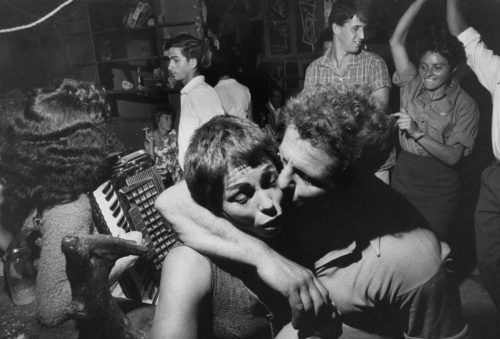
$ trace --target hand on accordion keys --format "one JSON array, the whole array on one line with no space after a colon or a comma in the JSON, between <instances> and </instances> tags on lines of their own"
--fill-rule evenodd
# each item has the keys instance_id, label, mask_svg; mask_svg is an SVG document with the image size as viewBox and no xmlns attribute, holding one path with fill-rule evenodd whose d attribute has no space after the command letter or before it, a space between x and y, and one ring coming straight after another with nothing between
<instances>
[{"instance_id":1,"label":"hand on accordion keys","mask_svg":"<svg viewBox=\"0 0 500 339\"><path fill-rule=\"evenodd\" d=\"M117 260L114 266L111 271L109 278L110 284L114 283L123 272L129 268L132 267L138 258L139 256L131 255L129 256L123 257ZM143 238L141 232L135 231L125 232L122 228L118 228L118 234L114 235L119 238L132 241L139 245L143 245Z\"/></svg>"}]
</instances>

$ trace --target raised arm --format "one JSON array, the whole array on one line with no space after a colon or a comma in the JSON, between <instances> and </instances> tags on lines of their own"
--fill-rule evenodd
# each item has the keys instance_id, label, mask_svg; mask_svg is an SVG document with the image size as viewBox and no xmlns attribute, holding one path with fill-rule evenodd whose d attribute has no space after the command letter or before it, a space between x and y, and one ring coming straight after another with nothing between
<instances>
[{"instance_id":1,"label":"raised arm","mask_svg":"<svg viewBox=\"0 0 500 339\"><path fill-rule=\"evenodd\" d=\"M401 74L408 68L410 61L405 45L406 39L411 25L420 10L426 1L427 0L415 0L409 7L400 19L389 41L392 55L394 60L395 66L397 73Z\"/></svg>"},{"instance_id":2,"label":"raised arm","mask_svg":"<svg viewBox=\"0 0 500 339\"><path fill-rule=\"evenodd\" d=\"M171 187L162 193L157 200L155 206L158 210L173 226L179 237L185 244L206 255L226 258L255 267L260 278L272 288L288 298L292 311L292 322L296 326L319 313L325 306L329 304L328 293L316 278L312 272L278 254L261 241L240 231L226 220L217 217L193 201L184 181Z\"/></svg>"},{"instance_id":3,"label":"raised arm","mask_svg":"<svg viewBox=\"0 0 500 339\"><path fill-rule=\"evenodd\" d=\"M447 19L449 30L452 35L457 36L468 28L469 26L462 14L460 0L447 0Z\"/></svg>"}]
</instances>

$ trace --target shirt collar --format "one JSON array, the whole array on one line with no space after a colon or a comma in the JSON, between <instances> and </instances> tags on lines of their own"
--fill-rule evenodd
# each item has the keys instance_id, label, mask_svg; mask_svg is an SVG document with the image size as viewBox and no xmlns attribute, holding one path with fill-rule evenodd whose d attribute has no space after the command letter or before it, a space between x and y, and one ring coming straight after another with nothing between
<instances>
[{"instance_id":1,"label":"shirt collar","mask_svg":"<svg viewBox=\"0 0 500 339\"><path fill-rule=\"evenodd\" d=\"M432 100L429 94L425 89L422 84L420 88L418 97L420 101L424 104L429 104L434 101L439 103L440 109L444 111L448 111L453 108L458 96L460 91L460 87L459 82L455 79L453 79L447 87L442 97L438 98L439 99Z\"/></svg>"},{"instance_id":2,"label":"shirt collar","mask_svg":"<svg viewBox=\"0 0 500 339\"><path fill-rule=\"evenodd\" d=\"M197 75L199 76L196 76L187 84L181 89L181 94L188 94L196 87L201 84L205 82L205 77L201 75Z\"/></svg>"},{"instance_id":3,"label":"shirt collar","mask_svg":"<svg viewBox=\"0 0 500 339\"><path fill-rule=\"evenodd\" d=\"M349 55L350 57L349 61L348 66L357 66L361 64L362 56L364 52L364 50L360 50L360 52L354 54L350 53ZM331 47L320 59L320 65L326 67L330 68L334 68L333 63L329 55L333 52Z\"/></svg>"},{"instance_id":4,"label":"shirt collar","mask_svg":"<svg viewBox=\"0 0 500 339\"><path fill-rule=\"evenodd\" d=\"M236 81L234 80L236 79L230 78L227 79L219 80L217 84L217 85L224 84L232 84Z\"/></svg>"}]
</instances>

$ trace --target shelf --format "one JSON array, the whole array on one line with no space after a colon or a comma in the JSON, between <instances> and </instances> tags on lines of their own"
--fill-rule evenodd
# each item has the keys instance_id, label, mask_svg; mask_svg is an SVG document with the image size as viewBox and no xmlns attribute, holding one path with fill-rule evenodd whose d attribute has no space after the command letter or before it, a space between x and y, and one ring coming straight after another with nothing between
<instances>
[{"instance_id":1,"label":"shelf","mask_svg":"<svg viewBox=\"0 0 500 339\"><path fill-rule=\"evenodd\" d=\"M153 60L157 59L166 58L162 56L144 56L146 57L128 58L124 58L114 59L103 61L98 61L95 63L100 64L108 64L121 63L135 61Z\"/></svg>"},{"instance_id":2,"label":"shelf","mask_svg":"<svg viewBox=\"0 0 500 339\"><path fill-rule=\"evenodd\" d=\"M167 94L179 93L179 89L175 89L147 90L139 91L135 89L129 90L118 89L116 90L107 90L106 93L111 99L115 100L119 100L141 102L165 102L169 100Z\"/></svg>"},{"instance_id":3,"label":"shelf","mask_svg":"<svg viewBox=\"0 0 500 339\"><path fill-rule=\"evenodd\" d=\"M148 89L141 91L136 90L138 89L133 89L129 90L121 89L106 90L106 94L113 96L126 95L139 95L143 96L156 95L174 93L178 93L179 91L178 89L174 89L164 88L165 89L157 90L148 90Z\"/></svg>"},{"instance_id":4,"label":"shelf","mask_svg":"<svg viewBox=\"0 0 500 339\"><path fill-rule=\"evenodd\" d=\"M97 61L81 62L73 64L74 67L83 67L92 65L113 64L119 64L136 61L158 60L165 60L169 58L165 56L149 56L147 57L129 58L125 58L115 59L103 61Z\"/></svg>"},{"instance_id":5,"label":"shelf","mask_svg":"<svg viewBox=\"0 0 500 339\"><path fill-rule=\"evenodd\" d=\"M155 0L80 0L85 4L75 20L72 16L65 21L65 39L71 71L74 77L97 82L108 88L115 88L106 92L112 102L121 101L152 102L156 103L168 102L170 94L179 93L179 89L164 88L158 89L153 84L145 83L149 86L138 92L136 88L130 90L121 89L121 82L125 80L129 81L137 79L137 68L140 67L143 74L152 77L155 68L160 68L164 74L168 74L166 62L169 58L164 56L163 45L166 36L174 35L186 30L192 32L196 31L196 18L191 15L169 16L169 21L164 21L166 18L164 5ZM153 12L146 22L141 21L137 27L124 27L124 18L128 18L132 10L136 12L139 1L147 2L151 5ZM173 2L173 7L185 5L185 0L168 0Z\"/></svg>"},{"instance_id":6,"label":"shelf","mask_svg":"<svg viewBox=\"0 0 500 339\"><path fill-rule=\"evenodd\" d=\"M158 24L151 26L146 26L131 28L123 28L106 30L94 31L93 32L87 31L81 31L69 32L69 35L78 35L87 34L100 35L126 33L142 32L152 30L158 28L178 27L192 25L196 24L192 21L187 21L185 22L178 22L170 23Z\"/></svg>"},{"instance_id":7,"label":"shelf","mask_svg":"<svg viewBox=\"0 0 500 339\"><path fill-rule=\"evenodd\" d=\"M193 21L188 21L186 22L179 22L171 23L157 24L156 27L161 27L159 28L168 27L173 27L184 26L193 25L196 23Z\"/></svg>"},{"instance_id":8,"label":"shelf","mask_svg":"<svg viewBox=\"0 0 500 339\"><path fill-rule=\"evenodd\" d=\"M150 31L156 29L157 26L143 26L142 27L126 28L114 29L110 30L94 31L91 33L95 35L116 34L123 33L128 34L132 33L145 32Z\"/></svg>"}]
</instances>

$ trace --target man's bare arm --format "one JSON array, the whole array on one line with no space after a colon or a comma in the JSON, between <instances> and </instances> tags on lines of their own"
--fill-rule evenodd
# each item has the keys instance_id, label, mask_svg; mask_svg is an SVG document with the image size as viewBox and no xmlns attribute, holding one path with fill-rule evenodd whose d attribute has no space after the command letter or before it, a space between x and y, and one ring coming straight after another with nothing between
<instances>
[{"instance_id":1,"label":"man's bare arm","mask_svg":"<svg viewBox=\"0 0 500 339\"><path fill-rule=\"evenodd\" d=\"M278 254L257 238L248 235L238 229L225 219L217 217L207 210L194 202L184 181L171 187L163 192L156 201L155 206L160 213L171 223L180 238L185 244L206 255L226 258L253 266L262 280L271 287L288 298L291 307L294 326L300 327L301 323L306 323L322 311L324 307L330 303L326 289L321 285L312 272Z\"/></svg>"},{"instance_id":2,"label":"man's bare arm","mask_svg":"<svg viewBox=\"0 0 500 339\"><path fill-rule=\"evenodd\" d=\"M468 28L469 26L464 17L462 13L460 0L447 0L447 19L449 30L452 35L457 36Z\"/></svg>"}]
</instances>

